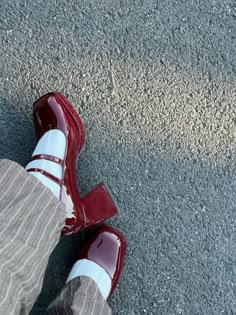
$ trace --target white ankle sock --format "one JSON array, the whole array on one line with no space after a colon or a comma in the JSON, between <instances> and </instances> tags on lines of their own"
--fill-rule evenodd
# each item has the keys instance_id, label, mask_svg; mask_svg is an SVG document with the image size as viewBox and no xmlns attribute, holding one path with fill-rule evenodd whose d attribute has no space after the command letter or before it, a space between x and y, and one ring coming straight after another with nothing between
<instances>
[{"instance_id":1,"label":"white ankle sock","mask_svg":"<svg viewBox=\"0 0 236 315\"><path fill-rule=\"evenodd\" d=\"M38 143L32 155L32 156L39 155L48 155L64 160L65 156L66 146L66 138L63 132L57 129L53 129L45 133ZM35 171L29 171L34 176L45 186L49 188L59 201L61 195L61 199L64 202L67 214L67 218L72 218L75 216L73 211L74 207L73 203L70 197L66 192L66 189L63 185L62 187L57 183L45 175L39 172ZM60 180L62 179L62 166L55 162L49 160L43 159L37 159L32 161L26 166L26 170L32 169L36 169L43 170L52 175Z\"/></svg>"},{"instance_id":2,"label":"white ankle sock","mask_svg":"<svg viewBox=\"0 0 236 315\"><path fill-rule=\"evenodd\" d=\"M57 129L53 129L45 133L38 143L32 155L32 156L45 154L46 155L50 155L57 158L63 160L65 156L66 144L66 138L63 132ZM40 169L45 171L59 179L62 179L62 166L55 162L43 159L32 160L26 167L26 170L31 169ZM33 175L52 191L55 196L59 199L60 195L60 186L54 181L39 172L32 171L31 174Z\"/></svg>"},{"instance_id":3,"label":"white ankle sock","mask_svg":"<svg viewBox=\"0 0 236 315\"><path fill-rule=\"evenodd\" d=\"M39 141L32 155L32 156L41 154L45 154L53 156L63 160L65 155L66 143L66 137L64 133L60 130L58 129L54 129L45 133Z\"/></svg>"},{"instance_id":4,"label":"white ankle sock","mask_svg":"<svg viewBox=\"0 0 236 315\"><path fill-rule=\"evenodd\" d=\"M70 273L66 282L67 283L73 279L80 276L86 276L94 280L98 287L104 299L107 300L108 297L111 290L111 286L112 282L110 277L108 273L99 265L94 262L87 259L81 259L76 262L73 267Z\"/></svg>"}]
</instances>

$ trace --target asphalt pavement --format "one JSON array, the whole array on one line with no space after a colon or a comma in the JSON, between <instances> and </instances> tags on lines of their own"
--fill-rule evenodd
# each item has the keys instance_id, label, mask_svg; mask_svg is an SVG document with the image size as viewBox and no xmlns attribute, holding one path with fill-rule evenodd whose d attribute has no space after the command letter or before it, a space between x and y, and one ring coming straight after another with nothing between
<instances>
[{"instance_id":1,"label":"asphalt pavement","mask_svg":"<svg viewBox=\"0 0 236 315\"><path fill-rule=\"evenodd\" d=\"M58 90L67 96L83 119L86 129L86 146L77 163L78 186L83 195L101 181L105 182L112 193L120 210L120 215L109 221L126 236L128 244L127 255L121 281L110 302L114 314L205 315L236 314L236 163L236 5L234 0L131 0L53 0L49 1L1 0L0 17L0 155L26 165L36 144L32 119L32 102L47 91ZM85 234L62 238L50 260L42 293L30 315L40 315L61 288L70 269L79 252Z\"/></svg>"}]
</instances>

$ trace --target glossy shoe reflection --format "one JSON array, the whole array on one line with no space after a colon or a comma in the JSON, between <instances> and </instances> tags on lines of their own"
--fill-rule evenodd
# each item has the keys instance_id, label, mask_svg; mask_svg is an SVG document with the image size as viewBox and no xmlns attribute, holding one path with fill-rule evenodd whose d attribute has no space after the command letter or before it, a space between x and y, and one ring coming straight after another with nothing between
<instances>
[{"instance_id":1,"label":"glossy shoe reflection","mask_svg":"<svg viewBox=\"0 0 236 315\"><path fill-rule=\"evenodd\" d=\"M86 244L82 251L80 258L73 267L67 280L67 282L78 276L86 276L92 278L97 284L104 298L108 299L111 295L116 287L122 270L126 248L126 240L122 234L110 226L104 224L96 231L94 233Z\"/></svg>"},{"instance_id":2,"label":"glossy shoe reflection","mask_svg":"<svg viewBox=\"0 0 236 315\"><path fill-rule=\"evenodd\" d=\"M65 96L58 92L53 92L45 95L35 102L33 106L33 116L36 134L38 142L30 163L26 167L27 171L30 172L52 191L57 198L65 204L67 213L67 218L62 234L67 234L76 233L77 231L91 227L118 213L118 211L111 197L103 183L99 184L96 188L85 197L81 199L77 188L75 166L76 159L81 151L85 141L85 131L83 123L80 117Z\"/></svg>"}]
</instances>

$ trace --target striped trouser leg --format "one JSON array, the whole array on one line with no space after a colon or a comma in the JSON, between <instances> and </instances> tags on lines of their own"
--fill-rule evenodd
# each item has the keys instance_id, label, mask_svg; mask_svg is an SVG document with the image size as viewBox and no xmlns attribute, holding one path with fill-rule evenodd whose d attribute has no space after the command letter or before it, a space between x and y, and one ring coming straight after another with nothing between
<instances>
[{"instance_id":1,"label":"striped trouser leg","mask_svg":"<svg viewBox=\"0 0 236 315\"><path fill-rule=\"evenodd\" d=\"M85 276L81 276L74 279L69 282L63 289L56 299L50 304L48 309L46 313L48 315L59 315L63 314L70 315L111 315L111 310L108 305L107 301L102 296L96 283L91 279Z\"/></svg>"},{"instance_id":2,"label":"striped trouser leg","mask_svg":"<svg viewBox=\"0 0 236 315\"><path fill-rule=\"evenodd\" d=\"M64 224L66 215L64 205L57 200L47 187L44 186L33 176L28 173L17 163L6 160L0 160L0 314L8 315L9 314L28 314L41 290L44 275L50 255L59 240L61 230Z\"/></svg>"}]
</instances>

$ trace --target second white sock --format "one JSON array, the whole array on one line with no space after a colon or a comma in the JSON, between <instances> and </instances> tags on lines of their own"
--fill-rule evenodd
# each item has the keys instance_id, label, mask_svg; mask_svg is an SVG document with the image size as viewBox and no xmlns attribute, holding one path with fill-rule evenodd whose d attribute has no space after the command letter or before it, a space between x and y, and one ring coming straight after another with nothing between
<instances>
[{"instance_id":1,"label":"second white sock","mask_svg":"<svg viewBox=\"0 0 236 315\"><path fill-rule=\"evenodd\" d=\"M104 268L94 262L87 259L81 259L76 262L73 267L70 273L66 282L67 283L73 279L80 276L86 276L94 280L96 284L97 284L102 295L106 301L108 297L111 290L111 283L112 285L111 279L109 275L105 270Z\"/></svg>"}]
</instances>

